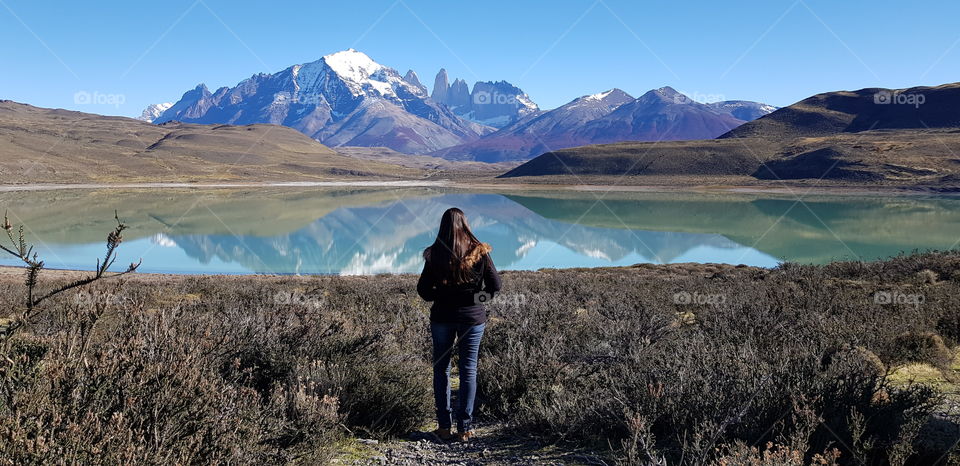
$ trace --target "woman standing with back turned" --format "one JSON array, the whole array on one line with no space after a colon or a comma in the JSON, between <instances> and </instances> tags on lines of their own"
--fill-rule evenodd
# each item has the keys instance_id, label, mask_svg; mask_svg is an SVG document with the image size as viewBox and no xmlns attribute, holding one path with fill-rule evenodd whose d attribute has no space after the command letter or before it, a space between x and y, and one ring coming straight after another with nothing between
<instances>
[{"instance_id":1,"label":"woman standing with back turned","mask_svg":"<svg viewBox=\"0 0 960 466\"><path fill-rule=\"evenodd\" d=\"M431 310L431 332L433 344L433 384L439 428L433 433L445 441L455 438L467 442L473 435L471 427L475 396L479 346L485 328L486 314L483 304L501 289L500 277L489 255L492 247L479 241L470 230L463 212L457 208L450 208L443 213L436 241L424 251L425 264L417 286L418 293L425 301L434 301ZM457 434L452 435L449 365L456 338L458 352L460 384L456 414Z\"/></svg>"}]
</instances>

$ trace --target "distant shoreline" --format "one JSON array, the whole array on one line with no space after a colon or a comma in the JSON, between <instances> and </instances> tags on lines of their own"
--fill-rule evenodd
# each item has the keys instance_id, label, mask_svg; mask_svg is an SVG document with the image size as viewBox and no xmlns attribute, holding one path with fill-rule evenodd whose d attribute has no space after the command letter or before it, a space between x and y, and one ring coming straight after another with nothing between
<instances>
[{"instance_id":1,"label":"distant shoreline","mask_svg":"<svg viewBox=\"0 0 960 466\"><path fill-rule=\"evenodd\" d=\"M138 272L121 277L126 281L153 282L164 282L172 279L183 280L194 278L208 279L213 277L226 280L280 280L307 281L323 278L335 277L345 280L378 280L380 276L418 276L419 272L406 272L366 275L343 275L336 273L285 274L279 273L186 273L164 272ZM754 266L720 263L681 262L660 264L644 263L595 267L573 267L565 268L547 267L535 270L503 270L499 273L508 275L539 274L564 270L598 272L627 272L631 270L662 270L666 272L681 270L688 272L703 272L718 269L740 269L769 270L769 268ZM49 279L60 280L76 280L95 273L91 270L58 268L44 268L42 274ZM26 268L18 265L0 265L0 284L14 285L22 283L22 275Z\"/></svg>"},{"instance_id":2,"label":"distant shoreline","mask_svg":"<svg viewBox=\"0 0 960 466\"><path fill-rule=\"evenodd\" d=\"M0 185L0 193L11 192L64 190L140 189L234 189L257 188L325 188L334 187L389 188L430 187L467 190L519 191L535 191L539 190L585 192L686 193L771 194L805 195L924 196L960 196L960 192L943 192L915 186L894 186L872 185L866 186L844 185L808 186L799 184L773 183L763 185L727 183L705 184L683 183L664 183L665 179L658 179L649 184L607 184L543 182L529 183L505 181L490 179L427 179L423 180L311 181L269 182L225 182L203 183L165 182L133 183L38 183Z\"/></svg>"},{"instance_id":3,"label":"distant shoreline","mask_svg":"<svg viewBox=\"0 0 960 466\"><path fill-rule=\"evenodd\" d=\"M0 192L31 191L73 189L149 189L158 188L162 189L171 188L213 189L228 188L275 187L413 187L442 186L446 183L442 181L392 180L382 181L329 181L307 182L239 182L205 183L164 182L150 183L76 183L5 185L0 185Z\"/></svg>"}]
</instances>

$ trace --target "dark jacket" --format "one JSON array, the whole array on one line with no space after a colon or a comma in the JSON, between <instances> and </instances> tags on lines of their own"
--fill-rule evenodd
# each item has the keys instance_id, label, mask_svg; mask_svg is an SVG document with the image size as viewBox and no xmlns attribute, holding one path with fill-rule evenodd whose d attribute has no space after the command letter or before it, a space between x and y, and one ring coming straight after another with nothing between
<instances>
[{"instance_id":1,"label":"dark jacket","mask_svg":"<svg viewBox=\"0 0 960 466\"><path fill-rule=\"evenodd\" d=\"M441 277L437 277L434 269L429 262L429 254L425 254L426 263L419 279L417 287L418 294L426 301L434 301L431 310L431 322L476 325L486 322L487 317L483 303L489 301L501 288L501 280L489 253L492 249L487 243L481 243L468 253L464 260L472 265L475 279L468 283L460 284L443 283Z\"/></svg>"}]
</instances>

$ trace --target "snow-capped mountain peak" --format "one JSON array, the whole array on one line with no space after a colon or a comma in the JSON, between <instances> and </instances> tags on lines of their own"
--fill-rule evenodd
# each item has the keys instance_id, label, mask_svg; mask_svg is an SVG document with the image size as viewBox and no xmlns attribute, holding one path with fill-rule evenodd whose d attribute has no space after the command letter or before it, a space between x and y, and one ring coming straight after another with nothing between
<instances>
[{"instance_id":1,"label":"snow-capped mountain peak","mask_svg":"<svg viewBox=\"0 0 960 466\"><path fill-rule=\"evenodd\" d=\"M436 77L433 92L431 96L433 100L447 106L460 116L483 125L502 128L514 123L524 117L539 112L539 107L519 88L505 81L479 81L474 84L472 92L465 80L456 79L452 84L448 84L448 77L445 69L441 69Z\"/></svg>"},{"instance_id":2,"label":"snow-capped mountain peak","mask_svg":"<svg viewBox=\"0 0 960 466\"><path fill-rule=\"evenodd\" d=\"M751 121L773 112L778 109L778 107L758 102L738 100L730 100L711 103L707 104L710 108L719 113L724 113L745 121Z\"/></svg>"},{"instance_id":3,"label":"snow-capped mountain peak","mask_svg":"<svg viewBox=\"0 0 960 466\"><path fill-rule=\"evenodd\" d=\"M425 97L426 93L424 88L406 80L394 69L387 67L376 62L365 54L353 49L349 49L324 56L316 64L322 63L348 87L354 96L367 96L397 99L400 94L412 94ZM400 93L400 88L404 89Z\"/></svg>"},{"instance_id":4,"label":"snow-capped mountain peak","mask_svg":"<svg viewBox=\"0 0 960 466\"><path fill-rule=\"evenodd\" d=\"M232 88L220 88L212 94L204 88L186 92L180 101L154 121L158 123L173 120L200 123L228 123L233 124L268 123L290 126L330 146L351 145L385 146L403 152L424 153L478 138L490 129L461 118L446 107L432 101L414 73L409 73L406 79L395 69L379 64L362 52L351 49L323 56L312 62L294 65L272 74L258 74L242 81Z\"/></svg>"},{"instance_id":5,"label":"snow-capped mountain peak","mask_svg":"<svg viewBox=\"0 0 960 466\"><path fill-rule=\"evenodd\" d=\"M610 103L616 105L622 104L634 99L629 94L617 88L613 88L604 92L583 96L576 99L566 105L595 105L598 103Z\"/></svg>"},{"instance_id":6,"label":"snow-capped mountain peak","mask_svg":"<svg viewBox=\"0 0 960 466\"><path fill-rule=\"evenodd\" d=\"M351 48L347 50L338 52L324 56L323 59L330 68L340 76L351 81L360 82L368 78L384 67L363 53Z\"/></svg>"},{"instance_id":7,"label":"snow-capped mountain peak","mask_svg":"<svg viewBox=\"0 0 960 466\"><path fill-rule=\"evenodd\" d=\"M293 65L273 73L258 73L230 87L221 87L212 92L202 84L184 93L177 103L151 106L141 119L158 123L175 120L187 123L240 125L262 123L289 126L329 146L383 146L400 152L494 161L528 158L548 150L579 145L628 140L658 140L662 120L695 112L702 118L689 124L690 130L670 137L705 138L727 131L730 126L769 112L772 107L750 102L724 102L709 106L692 101L669 86L653 90L636 99L617 88L581 97L561 107L543 112L522 89L505 81L479 81L470 86L460 78L450 83L445 70L438 72L431 95L413 70L402 74L355 49L331 53L311 62Z\"/></svg>"},{"instance_id":8,"label":"snow-capped mountain peak","mask_svg":"<svg viewBox=\"0 0 960 466\"><path fill-rule=\"evenodd\" d=\"M158 117L165 111L173 106L173 102L164 103L152 104L147 107L137 119L142 121L151 122Z\"/></svg>"}]
</instances>

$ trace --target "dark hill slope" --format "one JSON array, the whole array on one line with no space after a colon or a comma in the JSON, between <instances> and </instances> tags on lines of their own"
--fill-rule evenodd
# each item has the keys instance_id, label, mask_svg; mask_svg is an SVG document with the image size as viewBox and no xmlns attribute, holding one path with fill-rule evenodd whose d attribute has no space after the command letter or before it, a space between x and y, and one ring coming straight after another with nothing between
<instances>
[{"instance_id":1,"label":"dark hill slope","mask_svg":"<svg viewBox=\"0 0 960 466\"><path fill-rule=\"evenodd\" d=\"M863 89L856 91L843 91L818 94L733 129L718 138L747 137L781 138L788 137L811 137L885 129L960 129L960 82L933 87L917 87L897 90L874 88Z\"/></svg>"},{"instance_id":2,"label":"dark hill slope","mask_svg":"<svg viewBox=\"0 0 960 466\"><path fill-rule=\"evenodd\" d=\"M960 184L960 82L941 86L904 89L867 89L819 94L740 126L713 140L690 141L636 142L578 147L547 153L502 175L506 178L549 176L651 177L685 175L701 175L717 177L746 177L763 180L829 180L836 183L857 184L868 183L949 188Z\"/></svg>"}]
</instances>

